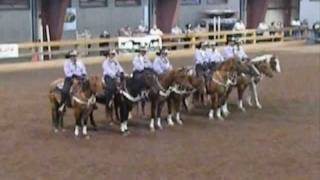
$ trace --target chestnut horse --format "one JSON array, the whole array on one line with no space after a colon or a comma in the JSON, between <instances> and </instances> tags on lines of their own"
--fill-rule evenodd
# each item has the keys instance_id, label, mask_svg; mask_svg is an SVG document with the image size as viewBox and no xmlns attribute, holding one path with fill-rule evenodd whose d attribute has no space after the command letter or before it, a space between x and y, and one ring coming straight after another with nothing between
<instances>
[{"instance_id":1,"label":"chestnut horse","mask_svg":"<svg viewBox=\"0 0 320 180\"><path fill-rule=\"evenodd\" d=\"M80 129L82 126L82 131L83 135L87 136L87 122L88 118L94 109L96 101L95 94L99 88L99 76L92 76L87 79L79 80L74 80L70 93L71 105L72 110L73 108L74 116L76 121L74 134L78 137ZM61 90L64 79L57 79L50 84L49 95L49 99L51 107L52 121L54 127L54 131L57 132L61 129L63 129L63 118L65 111L61 112L59 111L59 107L61 99ZM91 122L94 127L96 126L92 118Z\"/></svg>"},{"instance_id":2,"label":"chestnut horse","mask_svg":"<svg viewBox=\"0 0 320 180\"><path fill-rule=\"evenodd\" d=\"M174 125L172 118L172 102L176 96L186 94L193 88L189 82L186 68L178 68L180 69L170 71L164 74L159 76L159 87L161 87L160 91L155 93L149 93L149 97L151 104L151 118L149 126L151 131L155 131L155 120L157 117L157 125L159 129L163 129L161 122L161 114L164 103L167 102L168 110L168 114L167 121L170 127ZM180 112L177 112L176 119L179 124L183 124L180 117ZM175 106L177 111L178 102Z\"/></svg>"},{"instance_id":3,"label":"chestnut horse","mask_svg":"<svg viewBox=\"0 0 320 180\"><path fill-rule=\"evenodd\" d=\"M209 118L212 119L214 118L214 113L216 113L216 115L219 119L223 120L223 116L222 118L221 113L222 112L226 114L228 111L227 104L228 92L232 86L236 84L237 77L239 72L242 73L250 73L251 69L247 66L245 61L240 61L239 59L235 58L231 58L218 65L217 70L212 74L211 79L207 85L207 92L210 96L211 102L211 109L209 114Z\"/></svg>"}]
</instances>

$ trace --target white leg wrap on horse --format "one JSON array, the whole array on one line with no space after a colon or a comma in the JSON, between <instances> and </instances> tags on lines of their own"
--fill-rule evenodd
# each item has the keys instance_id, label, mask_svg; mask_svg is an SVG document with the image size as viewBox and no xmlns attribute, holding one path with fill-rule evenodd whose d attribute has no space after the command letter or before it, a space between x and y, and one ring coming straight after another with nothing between
<instances>
[{"instance_id":1,"label":"white leg wrap on horse","mask_svg":"<svg viewBox=\"0 0 320 180\"><path fill-rule=\"evenodd\" d=\"M83 126L82 131L83 135L87 135L87 126Z\"/></svg>"},{"instance_id":2,"label":"white leg wrap on horse","mask_svg":"<svg viewBox=\"0 0 320 180\"><path fill-rule=\"evenodd\" d=\"M162 129L161 118L159 116L157 119L157 125L159 129Z\"/></svg>"},{"instance_id":3,"label":"white leg wrap on horse","mask_svg":"<svg viewBox=\"0 0 320 180\"><path fill-rule=\"evenodd\" d=\"M252 83L253 94L254 96L256 106L260 109L263 107L261 105L258 98L257 87L255 83Z\"/></svg>"},{"instance_id":4,"label":"white leg wrap on horse","mask_svg":"<svg viewBox=\"0 0 320 180\"><path fill-rule=\"evenodd\" d=\"M221 108L218 108L217 111L217 118L220 120L224 120L221 114Z\"/></svg>"},{"instance_id":5,"label":"white leg wrap on horse","mask_svg":"<svg viewBox=\"0 0 320 180\"><path fill-rule=\"evenodd\" d=\"M127 126L128 122L129 121L125 121L124 124L124 129L125 131L128 130L128 124Z\"/></svg>"},{"instance_id":6,"label":"white leg wrap on horse","mask_svg":"<svg viewBox=\"0 0 320 180\"><path fill-rule=\"evenodd\" d=\"M252 103L252 99L251 95L252 94L248 95L247 100L248 105L250 106L254 105ZM250 90L251 92L251 89Z\"/></svg>"},{"instance_id":7,"label":"white leg wrap on horse","mask_svg":"<svg viewBox=\"0 0 320 180\"><path fill-rule=\"evenodd\" d=\"M75 126L75 132L74 130L75 136L78 136L79 135L79 131L80 127L79 126Z\"/></svg>"},{"instance_id":8,"label":"white leg wrap on horse","mask_svg":"<svg viewBox=\"0 0 320 180\"><path fill-rule=\"evenodd\" d=\"M154 126L154 119L151 119L150 121L150 125L149 126L151 131L154 131L155 127Z\"/></svg>"},{"instance_id":9,"label":"white leg wrap on horse","mask_svg":"<svg viewBox=\"0 0 320 180\"><path fill-rule=\"evenodd\" d=\"M125 132L125 122L122 122L120 126L120 130L121 132Z\"/></svg>"},{"instance_id":10,"label":"white leg wrap on horse","mask_svg":"<svg viewBox=\"0 0 320 180\"><path fill-rule=\"evenodd\" d=\"M226 102L222 107L222 111L224 115L224 116L228 116L230 113L228 109L228 105Z\"/></svg>"},{"instance_id":11,"label":"white leg wrap on horse","mask_svg":"<svg viewBox=\"0 0 320 180\"><path fill-rule=\"evenodd\" d=\"M181 119L180 114L178 111L176 114L176 120L178 124L182 125L183 123Z\"/></svg>"},{"instance_id":12,"label":"white leg wrap on horse","mask_svg":"<svg viewBox=\"0 0 320 180\"><path fill-rule=\"evenodd\" d=\"M243 105L243 101L241 100L239 100L238 103L238 107L241 111L245 112L246 111Z\"/></svg>"},{"instance_id":13,"label":"white leg wrap on horse","mask_svg":"<svg viewBox=\"0 0 320 180\"><path fill-rule=\"evenodd\" d=\"M212 108L209 112L209 118L210 120L214 119L214 110Z\"/></svg>"},{"instance_id":14,"label":"white leg wrap on horse","mask_svg":"<svg viewBox=\"0 0 320 180\"><path fill-rule=\"evenodd\" d=\"M174 124L173 120L172 119L172 115L170 113L167 118L167 123L168 121L169 126L173 126Z\"/></svg>"},{"instance_id":15,"label":"white leg wrap on horse","mask_svg":"<svg viewBox=\"0 0 320 180\"><path fill-rule=\"evenodd\" d=\"M132 119L132 114L133 113L129 112L128 117L129 120Z\"/></svg>"}]
</instances>

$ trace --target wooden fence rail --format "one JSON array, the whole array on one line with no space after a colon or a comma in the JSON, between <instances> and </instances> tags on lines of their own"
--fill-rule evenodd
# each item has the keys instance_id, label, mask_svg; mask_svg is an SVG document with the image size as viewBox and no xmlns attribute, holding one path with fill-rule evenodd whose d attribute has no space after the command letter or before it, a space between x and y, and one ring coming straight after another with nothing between
<instances>
[{"instance_id":1,"label":"wooden fence rail","mask_svg":"<svg viewBox=\"0 0 320 180\"><path fill-rule=\"evenodd\" d=\"M250 29L242 31L222 31L219 33L215 32L201 33L195 33L176 35L162 35L163 47L165 47L173 50L178 49L194 49L199 42L207 40L211 41L215 41L219 45L224 45L229 37L236 36L240 38L247 44L253 44L257 43L266 42L287 41L297 39L305 39L308 34L308 29L304 28L284 28L277 31L274 35L270 35L269 31L265 32L264 35L258 35L256 29ZM99 55L99 52L110 48L118 48L118 38L114 38L104 39L89 39L71 40L67 40L48 42L38 42L22 43L18 44L19 50L19 58L30 59L36 53L41 56L42 55L47 55L53 59L61 58L69 51L76 47L82 56L95 56ZM110 45L106 47L100 47L99 44L103 44L103 43L107 43ZM43 49L42 53L39 49ZM52 51L48 51L49 48Z\"/></svg>"}]
</instances>

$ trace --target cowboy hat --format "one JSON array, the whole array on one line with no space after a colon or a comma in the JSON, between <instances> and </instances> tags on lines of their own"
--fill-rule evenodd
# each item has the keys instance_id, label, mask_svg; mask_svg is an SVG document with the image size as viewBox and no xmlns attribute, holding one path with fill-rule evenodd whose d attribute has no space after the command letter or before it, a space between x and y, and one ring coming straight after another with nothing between
<instances>
[{"instance_id":1,"label":"cowboy hat","mask_svg":"<svg viewBox=\"0 0 320 180\"><path fill-rule=\"evenodd\" d=\"M68 54L70 55L68 56L77 56L78 54L79 53L75 50L71 50Z\"/></svg>"},{"instance_id":2,"label":"cowboy hat","mask_svg":"<svg viewBox=\"0 0 320 180\"><path fill-rule=\"evenodd\" d=\"M110 55L117 55L117 51L114 49L110 51Z\"/></svg>"}]
</instances>

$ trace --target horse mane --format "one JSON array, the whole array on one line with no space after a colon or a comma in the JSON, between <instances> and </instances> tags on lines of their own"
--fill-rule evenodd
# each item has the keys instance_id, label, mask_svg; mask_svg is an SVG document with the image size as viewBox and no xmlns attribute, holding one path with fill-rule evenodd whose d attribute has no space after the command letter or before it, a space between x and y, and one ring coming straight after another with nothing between
<instances>
[{"instance_id":1,"label":"horse mane","mask_svg":"<svg viewBox=\"0 0 320 180\"><path fill-rule=\"evenodd\" d=\"M270 54L266 54L264 55L258 56L252 59L251 58L251 62L258 62L265 61L269 62L270 61L273 56L274 58L274 55Z\"/></svg>"}]
</instances>

